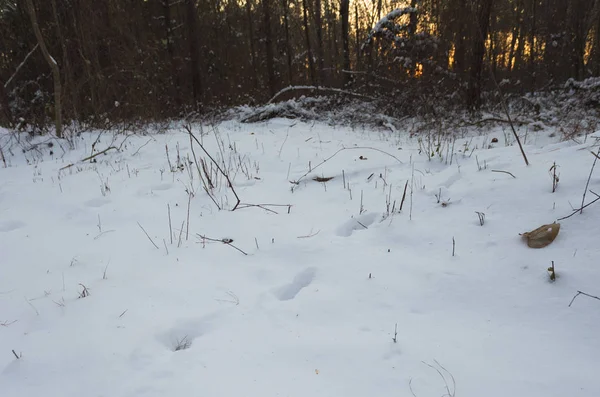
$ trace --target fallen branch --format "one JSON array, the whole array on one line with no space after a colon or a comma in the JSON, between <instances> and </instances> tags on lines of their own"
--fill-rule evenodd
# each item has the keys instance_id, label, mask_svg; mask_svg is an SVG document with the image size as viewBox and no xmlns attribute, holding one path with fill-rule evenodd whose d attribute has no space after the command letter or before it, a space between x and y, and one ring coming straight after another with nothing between
<instances>
[{"instance_id":1,"label":"fallen branch","mask_svg":"<svg viewBox=\"0 0 600 397\"><path fill-rule=\"evenodd\" d=\"M568 306L568 307L572 307L571 306L575 300L579 295L583 295L593 299L599 300L600 302L600 297L591 295L581 291L577 291L577 293L572 299Z\"/></svg>"},{"instance_id":2,"label":"fallen branch","mask_svg":"<svg viewBox=\"0 0 600 397\"><path fill-rule=\"evenodd\" d=\"M600 195L597 194L592 191L589 191L593 194L597 196L597 198L585 205L578 209L574 210L571 214L561 218L557 219L558 221L569 218L577 213L581 211L585 208L591 205L600 200Z\"/></svg>"},{"instance_id":3,"label":"fallen branch","mask_svg":"<svg viewBox=\"0 0 600 397\"><path fill-rule=\"evenodd\" d=\"M503 119L499 118L489 117L490 118L486 118L473 122L465 122L466 125L471 125L469 126L477 125L488 122L493 122L506 123L510 124L511 120ZM512 122L520 125L524 125L528 123L528 122L520 120L512 120Z\"/></svg>"},{"instance_id":4,"label":"fallen branch","mask_svg":"<svg viewBox=\"0 0 600 397\"><path fill-rule=\"evenodd\" d=\"M309 238L315 236L318 234L319 234L320 230L316 231L318 232L308 234L308 235L300 236L296 237L300 239Z\"/></svg>"},{"instance_id":5,"label":"fallen branch","mask_svg":"<svg viewBox=\"0 0 600 397\"><path fill-rule=\"evenodd\" d=\"M197 234L197 236L204 240L215 242L219 242L224 244L230 246L243 254L247 256L248 254L239 248L232 244L233 240L228 238L216 239L210 238L203 235Z\"/></svg>"},{"instance_id":6,"label":"fallen branch","mask_svg":"<svg viewBox=\"0 0 600 397\"><path fill-rule=\"evenodd\" d=\"M238 208L239 209L257 207L272 213L277 214L279 213L269 208L266 207L287 207L288 209L288 213L289 215L292 205L290 204L255 204L241 203Z\"/></svg>"},{"instance_id":7,"label":"fallen branch","mask_svg":"<svg viewBox=\"0 0 600 397\"><path fill-rule=\"evenodd\" d=\"M90 160L98 156L106 153L110 150L119 150L116 146L111 146L99 152L87 157L82 159L78 163L82 163L86 161ZM69 168L73 166L77 163L72 163L59 169L59 171Z\"/></svg>"},{"instance_id":8,"label":"fallen branch","mask_svg":"<svg viewBox=\"0 0 600 397\"><path fill-rule=\"evenodd\" d=\"M403 164L403 162L393 155L382 150L370 147L352 147L350 148L342 148L338 150L333 154L324 160L320 163L313 167L311 169L301 176L295 181L290 181L290 183L297 184L304 178L313 171L321 166L341 152L347 150L372 150L386 155L395 159L398 163Z\"/></svg>"},{"instance_id":9,"label":"fallen branch","mask_svg":"<svg viewBox=\"0 0 600 397\"><path fill-rule=\"evenodd\" d=\"M276 99L282 95L287 92L294 91L314 91L331 92L368 99L375 100L375 98L368 96L356 93L349 91L336 88L325 87L313 86L289 86L284 88L274 95L266 104L272 104Z\"/></svg>"},{"instance_id":10,"label":"fallen branch","mask_svg":"<svg viewBox=\"0 0 600 397\"><path fill-rule=\"evenodd\" d=\"M516 179L516 176L511 173L507 171L497 170L492 170L492 172L500 173L504 173L509 175Z\"/></svg>"}]
</instances>

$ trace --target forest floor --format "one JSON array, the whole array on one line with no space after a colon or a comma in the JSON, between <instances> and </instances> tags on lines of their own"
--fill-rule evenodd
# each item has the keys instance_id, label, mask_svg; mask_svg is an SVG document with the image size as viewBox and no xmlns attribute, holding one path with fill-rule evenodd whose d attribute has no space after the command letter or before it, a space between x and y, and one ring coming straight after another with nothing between
<instances>
[{"instance_id":1,"label":"forest floor","mask_svg":"<svg viewBox=\"0 0 600 397\"><path fill-rule=\"evenodd\" d=\"M194 126L192 132L211 156L215 164L183 128L130 136L89 131L67 143L40 137L30 140L1 131L0 138L6 163L0 162L0 394L7 397L70 396L107 397L222 396L467 397L591 397L600 395L600 300L581 294L569 305L578 291L600 297L600 204L562 220L559 236L544 249L531 249L519 234L556 221L580 208L584 191L586 204L600 194L600 168L593 172L586 189L600 134L563 141L555 131L519 132L531 165L526 167L509 129L497 128L423 135L275 119L251 125L228 121L215 126ZM210 196L203 188L199 173L213 185ZM111 146L116 148L81 162ZM554 169L559 180L553 193ZM547 269L554 263L555 280Z\"/></svg>"}]
</instances>

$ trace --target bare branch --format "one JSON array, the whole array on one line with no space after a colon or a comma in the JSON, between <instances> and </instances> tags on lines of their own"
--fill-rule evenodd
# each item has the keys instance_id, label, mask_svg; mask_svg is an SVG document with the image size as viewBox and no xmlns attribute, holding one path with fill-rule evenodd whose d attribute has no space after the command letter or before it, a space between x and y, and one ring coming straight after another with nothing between
<instances>
[{"instance_id":1,"label":"bare branch","mask_svg":"<svg viewBox=\"0 0 600 397\"><path fill-rule=\"evenodd\" d=\"M492 170L492 172L500 173L504 173L509 175L516 179L516 176L511 173L507 171L497 170Z\"/></svg>"},{"instance_id":2,"label":"bare branch","mask_svg":"<svg viewBox=\"0 0 600 397\"><path fill-rule=\"evenodd\" d=\"M568 306L568 307L572 307L571 306L575 300L579 295L583 295L593 299L599 300L600 302L600 297L591 295L581 291L577 291L577 293L572 299Z\"/></svg>"}]
</instances>

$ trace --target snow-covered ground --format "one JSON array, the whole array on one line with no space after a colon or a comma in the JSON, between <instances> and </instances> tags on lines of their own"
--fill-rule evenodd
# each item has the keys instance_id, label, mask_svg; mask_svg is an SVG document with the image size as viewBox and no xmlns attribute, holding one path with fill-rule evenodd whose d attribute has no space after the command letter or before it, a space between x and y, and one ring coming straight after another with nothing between
<instances>
[{"instance_id":1,"label":"snow-covered ground","mask_svg":"<svg viewBox=\"0 0 600 397\"><path fill-rule=\"evenodd\" d=\"M204 159L214 182L213 201L202 188L187 132L183 128L163 134L129 136L120 151L112 150L83 163L98 135L92 132L75 139L73 151L64 142L25 151L5 131L1 137L7 168L0 162L0 395L8 397L66 396L273 396L416 397L600 396L600 301L581 295L568 307L577 290L600 296L600 204L562 221L559 237L545 249L529 249L519 235L572 213L581 203L597 140L592 136L562 143L551 131L528 132L525 148L532 165L526 167L508 132L497 129L469 137L439 139L379 132L278 119L259 124L222 123L217 129L204 127L202 141L210 154L230 176L242 203L234 212L235 196L198 145L193 146L197 160ZM95 145L96 152L122 144L124 137L105 133ZM600 169L591 176L589 189L600 193ZM549 170L555 161L560 178L555 194ZM554 260L558 279L551 283L547 269ZM312 180L316 177L335 177L325 183ZM486 214L481 227L476 211ZM398 211L408 181L403 209ZM209 240L233 239L231 244ZM260 207L243 204L279 204ZM201 139L199 126L192 131ZM586 203L596 197L588 192Z\"/></svg>"}]
</instances>

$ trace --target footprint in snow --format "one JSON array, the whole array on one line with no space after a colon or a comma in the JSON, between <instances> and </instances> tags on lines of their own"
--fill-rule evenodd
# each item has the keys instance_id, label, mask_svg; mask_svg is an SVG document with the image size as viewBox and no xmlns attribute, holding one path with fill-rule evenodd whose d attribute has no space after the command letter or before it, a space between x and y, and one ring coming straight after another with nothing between
<instances>
[{"instance_id":1,"label":"footprint in snow","mask_svg":"<svg viewBox=\"0 0 600 397\"><path fill-rule=\"evenodd\" d=\"M376 213L366 213L355 217L351 218L339 227L338 227L336 231L336 235L340 237L347 237L351 236L354 231L366 230L371 225L376 221L377 215Z\"/></svg>"},{"instance_id":2,"label":"footprint in snow","mask_svg":"<svg viewBox=\"0 0 600 397\"><path fill-rule=\"evenodd\" d=\"M310 285L314 279L316 272L316 268L309 267L296 275L292 281L292 282L288 284L281 287L274 292L275 296L281 301L285 301L294 299L300 291Z\"/></svg>"},{"instance_id":3,"label":"footprint in snow","mask_svg":"<svg viewBox=\"0 0 600 397\"><path fill-rule=\"evenodd\" d=\"M157 338L159 342L172 351L178 351L185 350L191 347L194 340L206 334L214 327L213 320L214 320L221 316L216 314L212 314L197 318L185 320L176 325L170 329L158 335Z\"/></svg>"}]
</instances>

